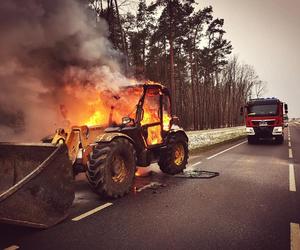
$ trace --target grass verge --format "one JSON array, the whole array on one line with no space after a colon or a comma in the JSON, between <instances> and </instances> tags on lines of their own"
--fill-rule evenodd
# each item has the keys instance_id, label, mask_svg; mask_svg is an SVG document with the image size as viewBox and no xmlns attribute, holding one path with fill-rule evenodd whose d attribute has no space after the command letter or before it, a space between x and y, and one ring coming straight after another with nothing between
<instances>
[{"instance_id":1,"label":"grass verge","mask_svg":"<svg viewBox=\"0 0 300 250\"><path fill-rule=\"evenodd\" d=\"M241 135L243 136L239 136L228 140L213 144L209 145L202 146L197 148L191 149L189 152L190 155L194 155L210 150L225 144L237 141L241 139L246 138L246 135Z\"/></svg>"}]
</instances>

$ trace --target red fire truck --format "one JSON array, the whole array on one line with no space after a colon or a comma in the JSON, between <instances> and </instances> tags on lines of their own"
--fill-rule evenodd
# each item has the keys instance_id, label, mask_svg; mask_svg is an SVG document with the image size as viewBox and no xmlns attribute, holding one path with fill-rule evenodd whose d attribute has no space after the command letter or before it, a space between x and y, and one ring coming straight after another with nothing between
<instances>
[{"instance_id":1,"label":"red fire truck","mask_svg":"<svg viewBox=\"0 0 300 250\"><path fill-rule=\"evenodd\" d=\"M288 105L276 98L258 98L256 99L250 99L245 106L245 111L243 106L241 109L241 115L245 114L246 131L248 139L248 143L252 144L257 142L261 139L275 139L275 143L282 144L284 140L284 129L285 125L284 120L284 116L287 116L288 110Z\"/></svg>"}]
</instances>

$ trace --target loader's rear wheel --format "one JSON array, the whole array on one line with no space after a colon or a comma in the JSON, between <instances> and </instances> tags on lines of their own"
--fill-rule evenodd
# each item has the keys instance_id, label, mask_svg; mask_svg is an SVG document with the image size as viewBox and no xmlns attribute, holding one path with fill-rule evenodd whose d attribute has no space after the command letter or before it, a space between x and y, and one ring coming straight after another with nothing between
<instances>
[{"instance_id":1,"label":"loader's rear wheel","mask_svg":"<svg viewBox=\"0 0 300 250\"><path fill-rule=\"evenodd\" d=\"M124 195L129 192L130 188L132 185L135 173L136 163L135 155L135 151L132 144L128 140L124 138L119 138L110 142L98 143L94 148L90 156L87 171L87 176L90 183L95 192L103 196L116 198Z\"/></svg>"},{"instance_id":2,"label":"loader's rear wheel","mask_svg":"<svg viewBox=\"0 0 300 250\"><path fill-rule=\"evenodd\" d=\"M158 163L162 172L173 175L182 172L186 167L187 162L188 158L188 144L186 139L183 135L179 134L172 134L174 135L170 135L169 141L167 147L167 149L161 153L160 159Z\"/></svg>"}]
</instances>

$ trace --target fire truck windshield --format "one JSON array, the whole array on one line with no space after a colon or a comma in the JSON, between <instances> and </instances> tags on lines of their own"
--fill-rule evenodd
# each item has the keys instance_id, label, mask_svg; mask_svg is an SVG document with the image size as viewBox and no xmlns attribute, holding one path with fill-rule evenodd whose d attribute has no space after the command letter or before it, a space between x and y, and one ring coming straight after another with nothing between
<instances>
[{"instance_id":1,"label":"fire truck windshield","mask_svg":"<svg viewBox=\"0 0 300 250\"><path fill-rule=\"evenodd\" d=\"M275 104L266 104L264 105L254 105L248 106L247 111L248 109L248 116L276 116L278 111L277 110L277 105Z\"/></svg>"}]
</instances>

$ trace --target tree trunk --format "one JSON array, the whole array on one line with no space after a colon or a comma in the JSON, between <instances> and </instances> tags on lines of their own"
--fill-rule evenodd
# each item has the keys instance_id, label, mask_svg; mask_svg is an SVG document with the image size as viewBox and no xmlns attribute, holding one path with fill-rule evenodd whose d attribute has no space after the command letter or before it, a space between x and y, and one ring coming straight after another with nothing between
<instances>
[{"instance_id":1,"label":"tree trunk","mask_svg":"<svg viewBox=\"0 0 300 250\"><path fill-rule=\"evenodd\" d=\"M118 23L121 35L122 43L122 51L125 55L125 70L126 76L129 70L128 53L125 40L125 37L121 23L119 12L117 0L114 0L115 4L116 11Z\"/></svg>"},{"instance_id":2,"label":"tree trunk","mask_svg":"<svg viewBox=\"0 0 300 250\"><path fill-rule=\"evenodd\" d=\"M172 99L175 100L176 98L176 90L174 74L174 40L173 21L173 17L174 19L173 12L173 1L171 0L169 0L169 14L170 18L169 29L169 36L170 54L170 77L171 93ZM174 110L174 114L176 114L176 105L174 105L173 112Z\"/></svg>"}]
</instances>

